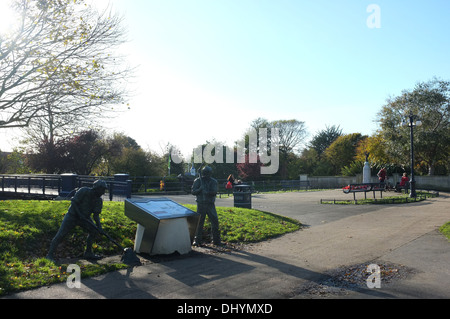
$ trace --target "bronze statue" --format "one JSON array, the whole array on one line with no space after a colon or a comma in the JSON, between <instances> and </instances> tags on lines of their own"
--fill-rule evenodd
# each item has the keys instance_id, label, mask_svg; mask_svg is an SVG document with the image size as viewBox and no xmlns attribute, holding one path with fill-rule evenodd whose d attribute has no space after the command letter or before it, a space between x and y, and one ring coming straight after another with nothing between
<instances>
[{"instance_id":1,"label":"bronze statue","mask_svg":"<svg viewBox=\"0 0 450 319\"><path fill-rule=\"evenodd\" d=\"M53 239L46 259L53 260L53 254L57 247L63 239L71 230L77 226L80 226L87 230L89 234L87 240L86 251L85 249L84 257L88 259L99 259L99 256L94 254L92 250L92 246L95 238L102 230L99 214L101 213L103 202L101 196L106 193L107 185L104 180L98 180L94 183L92 188L88 187L82 187L77 191L71 201L71 204L66 214L58 232ZM91 214L93 214L93 218L96 224L94 224L91 218Z\"/></svg>"},{"instance_id":2,"label":"bronze statue","mask_svg":"<svg viewBox=\"0 0 450 319\"><path fill-rule=\"evenodd\" d=\"M212 171L211 167L207 166L200 172L199 178L195 179L192 188L192 194L196 195L197 207L197 211L200 215L199 222L193 244L195 246L200 246L202 243L202 235L204 222L207 215L211 224L213 241L213 245L222 245L221 241L218 218L215 206L215 199L218 189L218 183L216 179L212 178Z\"/></svg>"}]
</instances>

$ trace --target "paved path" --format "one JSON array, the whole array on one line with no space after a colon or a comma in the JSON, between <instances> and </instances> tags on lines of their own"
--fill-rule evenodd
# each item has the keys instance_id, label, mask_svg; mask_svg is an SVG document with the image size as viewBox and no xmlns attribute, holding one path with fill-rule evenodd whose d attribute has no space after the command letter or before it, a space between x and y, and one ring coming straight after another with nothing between
<instances>
[{"instance_id":1,"label":"paved path","mask_svg":"<svg viewBox=\"0 0 450 319\"><path fill-rule=\"evenodd\" d=\"M253 207L258 209L296 218L307 226L301 230L272 240L221 253L211 248L195 248L188 256L146 259L143 266L82 280L81 289L69 289L64 283L12 295L7 298L192 298L197 299L222 298L450 298L450 243L438 231L439 226L450 220L450 194L442 194L437 198L417 203L390 205L319 205L320 198L348 198L342 191L322 191L318 192L253 195ZM402 265L414 269L414 273L401 280L386 283L382 280L380 289L354 288L341 289L337 294L323 291L319 294L301 293L303 287L323 283L327 273L338 267L352 265L360 263L389 263ZM233 198L217 199L217 206L233 206ZM193 196L171 197L180 203L193 203Z\"/></svg>"}]
</instances>

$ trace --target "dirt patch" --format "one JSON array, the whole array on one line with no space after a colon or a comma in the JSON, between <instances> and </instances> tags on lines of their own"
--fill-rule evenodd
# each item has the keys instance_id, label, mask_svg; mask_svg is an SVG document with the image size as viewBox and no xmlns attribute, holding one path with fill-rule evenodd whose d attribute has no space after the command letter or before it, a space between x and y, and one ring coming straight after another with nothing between
<instances>
[{"instance_id":1,"label":"dirt patch","mask_svg":"<svg viewBox=\"0 0 450 319\"><path fill-rule=\"evenodd\" d=\"M372 262L340 267L325 273L322 279L316 282L311 282L296 289L293 293L294 297L300 295L307 298L316 298L337 297L346 295L353 291L358 291L370 289L369 284L373 288L379 283L380 287L375 288L380 288L394 282L408 278L417 271L404 265L373 261ZM379 282L376 281L379 272Z\"/></svg>"}]
</instances>

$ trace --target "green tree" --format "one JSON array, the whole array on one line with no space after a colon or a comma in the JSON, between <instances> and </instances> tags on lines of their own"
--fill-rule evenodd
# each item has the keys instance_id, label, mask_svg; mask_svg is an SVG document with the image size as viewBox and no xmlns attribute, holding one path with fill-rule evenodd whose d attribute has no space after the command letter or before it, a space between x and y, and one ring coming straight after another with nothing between
<instances>
[{"instance_id":1,"label":"green tree","mask_svg":"<svg viewBox=\"0 0 450 319\"><path fill-rule=\"evenodd\" d=\"M371 166L371 172L374 176L383 166L387 168L389 173L392 173L396 171L403 172L404 168L397 169L397 167L393 160L387 155L385 142L379 133L362 139L357 143L355 158L353 162L343 167L341 171L342 175L347 176L354 176L362 173L366 158L366 154L370 154L368 159Z\"/></svg>"},{"instance_id":2,"label":"green tree","mask_svg":"<svg viewBox=\"0 0 450 319\"><path fill-rule=\"evenodd\" d=\"M108 175L108 176L121 173L125 173L131 176L161 176L165 175L164 164L167 169L167 159L166 161L161 157L149 152L144 151L138 143L132 138L122 133L114 133L112 137L106 139L105 143L108 145L108 151L103 158L103 160L97 168L97 174L102 175Z\"/></svg>"},{"instance_id":3,"label":"green tree","mask_svg":"<svg viewBox=\"0 0 450 319\"><path fill-rule=\"evenodd\" d=\"M334 126L328 127L314 135L306 148L302 152L300 157L297 162L299 167L300 174L307 174L317 176L325 176L334 174L334 170L331 164L323 154L328 147L340 136L342 135L342 129L338 126Z\"/></svg>"},{"instance_id":4,"label":"green tree","mask_svg":"<svg viewBox=\"0 0 450 319\"><path fill-rule=\"evenodd\" d=\"M378 121L380 125L380 133L386 143L386 148L388 155L395 159L399 165L406 166L410 166L410 129L407 127L403 127L399 124L410 114L417 116L421 121L423 125L414 127L414 135L415 159L419 169L422 164L429 175L435 175L436 168L440 168L442 172L448 173L449 169L450 145L450 82L436 79L430 81L417 83L413 90L406 90L399 96L388 99L387 104L383 106L378 115Z\"/></svg>"},{"instance_id":5,"label":"green tree","mask_svg":"<svg viewBox=\"0 0 450 319\"><path fill-rule=\"evenodd\" d=\"M13 151L5 156L2 156L2 161L3 165L2 169L2 173L9 174L28 174L32 172L32 170L27 164L27 157L21 149L15 148Z\"/></svg>"},{"instance_id":6,"label":"green tree","mask_svg":"<svg viewBox=\"0 0 450 319\"><path fill-rule=\"evenodd\" d=\"M320 158L325 150L340 136L342 136L342 129L338 126L334 126L334 125L330 127L328 126L323 130L317 133L312 139L309 144L311 148L312 148L317 152L317 156Z\"/></svg>"},{"instance_id":7,"label":"green tree","mask_svg":"<svg viewBox=\"0 0 450 319\"><path fill-rule=\"evenodd\" d=\"M319 162L319 157L317 151L313 148L305 148L302 152L300 156L298 164L299 168L299 174L301 174L314 175L314 171L317 166Z\"/></svg>"},{"instance_id":8,"label":"green tree","mask_svg":"<svg viewBox=\"0 0 450 319\"><path fill-rule=\"evenodd\" d=\"M324 152L324 156L326 160L330 163L333 169L331 174L337 175L341 174L341 169L353 162L356 155L356 151L358 144L358 142L364 138L366 138L359 133L353 133L351 134L343 135L337 138Z\"/></svg>"}]
</instances>

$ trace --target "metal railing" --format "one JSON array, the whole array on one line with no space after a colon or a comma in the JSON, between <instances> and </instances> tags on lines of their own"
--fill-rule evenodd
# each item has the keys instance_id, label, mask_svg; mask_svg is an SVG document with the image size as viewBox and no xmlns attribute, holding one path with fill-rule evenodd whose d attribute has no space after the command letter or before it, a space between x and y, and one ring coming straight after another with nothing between
<instances>
[{"instance_id":1,"label":"metal railing","mask_svg":"<svg viewBox=\"0 0 450 319\"><path fill-rule=\"evenodd\" d=\"M40 195L55 196L59 194L61 187L61 181L58 175L0 175L0 189L3 194L17 194Z\"/></svg>"},{"instance_id":2,"label":"metal railing","mask_svg":"<svg viewBox=\"0 0 450 319\"><path fill-rule=\"evenodd\" d=\"M51 199L57 198L66 199L70 199L75 193L77 189L86 186L91 187L94 182L99 179L103 179L107 182L108 188L103 198L111 200L121 200L131 197L131 181L118 181L111 177L77 176L75 176L73 183L68 184L64 182L64 175L0 175L0 197L8 199L17 198L25 198L40 199L44 198Z\"/></svg>"}]
</instances>

